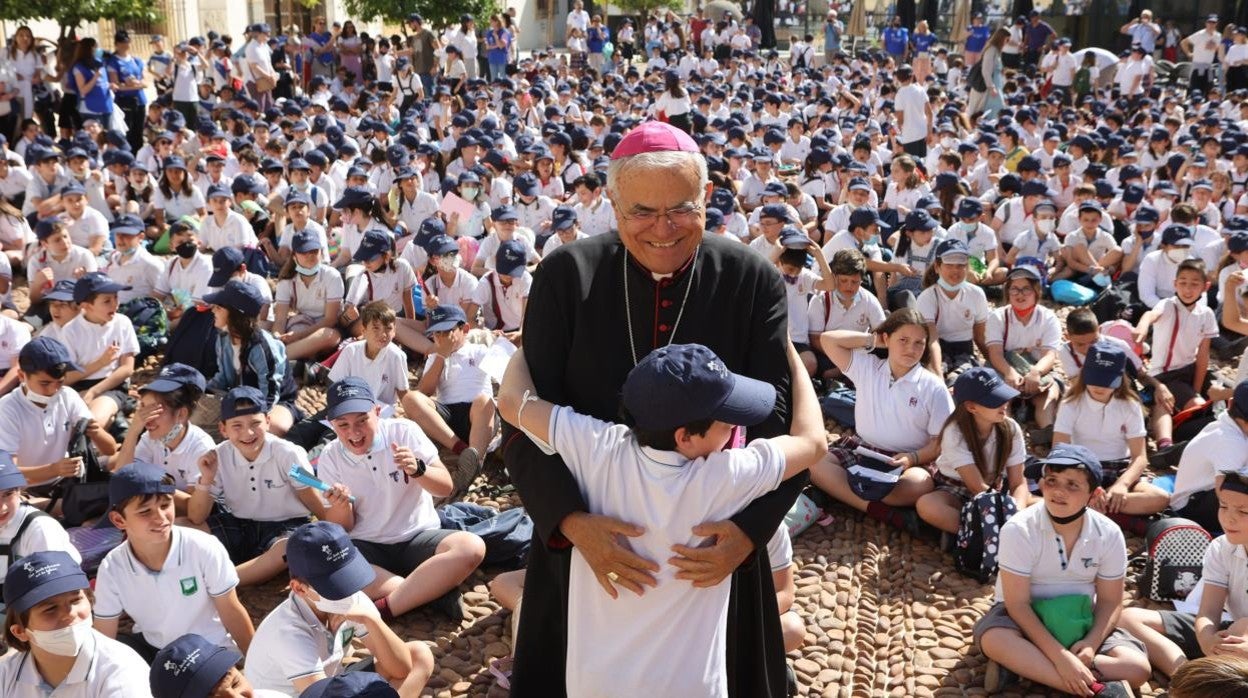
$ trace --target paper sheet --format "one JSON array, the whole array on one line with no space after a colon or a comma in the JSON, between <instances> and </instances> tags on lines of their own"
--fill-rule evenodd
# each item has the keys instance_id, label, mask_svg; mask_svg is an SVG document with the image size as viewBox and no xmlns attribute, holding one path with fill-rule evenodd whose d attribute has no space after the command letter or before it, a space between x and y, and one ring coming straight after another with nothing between
<instances>
[{"instance_id":1,"label":"paper sheet","mask_svg":"<svg viewBox=\"0 0 1248 698\"><path fill-rule=\"evenodd\" d=\"M480 368L496 382L500 384L508 363L517 350L514 344L502 336L497 336L492 345L481 361Z\"/></svg>"},{"instance_id":2,"label":"paper sheet","mask_svg":"<svg viewBox=\"0 0 1248 698\"><path fill-rule=\"evenodd\" d=\"M448 221L452 214L458 213L460 221L465 222L471 218L476 211L476 207L471 203L452 192L445 193L445 195L438 209L447 215Z\"/></svg>"}]
</instances>

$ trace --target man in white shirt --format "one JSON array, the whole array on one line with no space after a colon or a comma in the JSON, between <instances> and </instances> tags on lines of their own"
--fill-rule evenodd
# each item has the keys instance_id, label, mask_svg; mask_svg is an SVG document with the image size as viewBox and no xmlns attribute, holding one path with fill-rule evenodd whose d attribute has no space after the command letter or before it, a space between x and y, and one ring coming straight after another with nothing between
<instances>
[{"instance_id":1,"label":"man in white shirt","mask_svg":"<svg viewBox=\"0 0 1248 698\"><path fill-rule=\"evenodd\" d=\"M272 64L272 52L267 43L270 33L270 26L266 23L259 23L252 27L251 39L245 47L245 62L250 75L250 79L247 86L262 112L272 105L272 88L261 90L257 89L257 81L263 78L276 82L277 76Z\"/></svg>"},{"instance_id":2,"label":"man in white shirt","mask_svg":"<svg viewBox=\"0 0 1248 698\"><path fill-rule=\"evenodd\" d=\"M1196 91L1206 92L1213 83L1213 63L1222 53L1221 36L1217 29L1219 18L1215 13L1206 18L1204 29L1187 37L1180 42L1180 49L1190 58L1192 65L1189 84L1189 94Z\"/></svg>"},{"instance_id":3,"label":"man in white shirt","mask_svg":"<svg viewBox=\"0 0 1248 698\"><path fill-rule=\"evenodd\" d=\"M584 3L580 0L576 0L573 6L566 19L565 40L571 36L572 29L579 29L583 36L586 34L590 23L590 15L584 8Z\"/></svg>"},{"instance_id":4,"label":"man in white shirt","mask_svg":"<svg viewBox=\"0 0 1248 698\"><path fill-rule=\"evenodd\" d=\"M931 105L925 90L915 82L912 68L904 65L895 72L896 80L901 84L894 101L895 111L900 131L898 139L905 152L920 159L927 155L927 138L931 131L932 121Z\"/></svg>"}]
</instances>

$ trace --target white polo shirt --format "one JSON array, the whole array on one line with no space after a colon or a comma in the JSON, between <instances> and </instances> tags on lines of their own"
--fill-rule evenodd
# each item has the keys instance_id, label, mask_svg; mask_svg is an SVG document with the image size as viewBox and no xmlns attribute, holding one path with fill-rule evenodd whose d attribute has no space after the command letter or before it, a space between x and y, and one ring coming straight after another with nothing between
<instances>
[{"instance_id":1,"label":"white polo shirt","mask_svg":"<svg viewBox=\"0 0 1248 698\"><path fill-rule=\"evenodd\" d=\"M258 244L258 240L250 223L245 216L235 210L228 210L224 223L219 224L213 214L209 213L202 222L198 235L203 245L214 251L228 247L253 247Z\"/></svg>"},{"instance_id":2,"label":"white polo shirt","mask_svg":"<svg viewBox=\"0 0 1248 698\"><path fill-rule=\"evenodd\" d=\"M939 434L954 406L949 392L942 379L919 365L914 366L906 375L894 381L887 361L862 350L854 350L846 374L858 388L855 409L856 430L866 446L898 452L918 450Z\"/></svg>"},{"instance_id":3,"label":"white polo shirt","mask_svg":"<svg viewBox=\"0 0 1248 698\"><path fill-rule=\"evenodd\" d=\"M1214 539L1206 550L1202 565L1202 581L1207 584L1228 590L1226 609L1235 621L1248 616L1248 555L1243 546L1232 543L1223 535Z\"/></svg>"},{"instance_id":4,"label":"white polo shirt","mask_svg":"<svg viewBox=\"0 0 1248 698\"><path fill-rule=\"evenodd\" d=\"M825 259L830 260L834 257L835 253L843 249L858 249L869 261L883 261L882 253L878 244L861 245L849 230L843 230L834 235L823 247Z\"/></svg>"},{"instance_id":5,"label":"white polo shirt","mask_svg":"<svg viewBox=\"0 0 1248 698\"><path fill-rule=\"evenodd\" d=\"M1205 426L1183 451L1176 473L1171 505L1176 510L1187 506L1192 495L1203 491L1214 490L1215 479L1219 471L1241 471L1248 467L1248 438L1229 413L1224 412L1211 423Z\"/></svg>"},{"instance_id":6,"label":"white polo shirt","mask_svg":"<svg viewBox=\"0 0 1248 698\"><path fill-rule=\"evenodd\" d=\"M6 316L0 316L0 371L6 371L17 363L20 351L31 339L31 334L28 326L24 323Z\"/></svg>"},{"instance_id":7,"label":"white polo shirt","mask_svg":"<svg viewBox=\"0 0 1248 698\"><path fill-rule=\"evenodd\" d=\"M605 234L615 228L616 219L612 204L605 196L600 196L596 203L587 206L579 202L573 206L577 216L577 221L581 231L590 236Z\"/></svg>"},{"instance_id":8,"label":"white polo shirt","mask_svg":"<svg viewBox=\"0 0 1248 698\"><path fill-rule=\"evenodd\" d=\"M393 406L398 398L397 392L409 390L409 377L406 356L401 348L393 342L389 343L379 351L376 357L369 359L366 352L366 341L360 340L348 344L343 348L329 374L328 381L332 384L347 377L355 376L364 379L372 389L378 403Z\"/></svg>"},{"instance_id":9,"label":"white polo shirt","mask_svg":"<svg viewBox=\"0 0 1248 698\"><path fill-rule=\"evenodd\" d=\"M93 418L89 408L76 391L69 387L63 387L53 396L45 407L38 407L31 403L20 386L0 398L0 449L13 454L19 465L25 467L45 465L65 458L71 429L79 420ZM40 482L29 482L29 486L48 484L60 478L53 478Z\"/></svg>"},{"instance_id":10,"label":"white polo shirt","mask_svg":"<svg viewBox=\"0 0 1248 698\"><path fill-rule=\"evenodd\" d=\"M975 230L968 230L966 225L960 221L950 226L948 232L948 238L965 242L972 256L985 262L987 254L996 252L998 247L997 235L991 227L981 222L975 223ZM1015 237L1003 227L1001 234L1007 239ZM1019 213L1020 218L1022 215L1022 205L1019 201L1015 206Z\"/></svg>"},{"instance_id":11,"label":"white polo shirt","mask_svg":"<svg viewBox=\"0 0 1248 698\"><path fill-rule=\"evenodd\" d=\"M69 321L62 330L62 339L74 361L84 367L101 356L108 346L115 344L121 348L116 358L98 371L83 377L87 380L101 379L109 375L117 366L121 357L128 355L137 355L139 351L138 341L131 320L119 311L106 323L102 325L90 322L81 314Z\"/></svg>"},{"instance_id":12,"label":"white polo shirt","mask_svg":"<svg viewBox=\"0 0 1248 698\"><path fill-rule=\"evenodd\" d=\"M319 223L314 220L309 219L301 231L309 231L315 234L321 245L322 260L329 260L328 247L328 239L325 228ZM293 238L296 232L293 223L288 223L284 228L279 238L278 247L283 248L290 249L292 244Z\"/></svg>"},{"instance_id":13,"label":"white polo shirt","mask_svg":"<svg viewBox=\"0 0 1248 698\"><path fill-rule=\"evenodd\" d=\"M141 435L135 451L135 459L141 461L161 466L164 471L173 476L176 488L185 492L191 484L199 480L198 458L214 448L215 444L211 437L199 427L189 423L185 426L185 433L175 449L170 450L158 440L151 437L146 431Z\"/></svg>"},{"instance_id":14,"label":"white polo shirt","mask_svg":"<svg viewBox=\"0 0 1248 698\"><path fill-rule=\"evenodd\" d=\"M1151 346L1153 351L1149 371L1153 375L1184 367L1196 361L1200 345L1203 340L1217 336L1219 331L1214 313L1205 303L1197 302L1189 311L1175 295L1159 302L1155 309L1161 316L1154 322Z\"/></svg>"},{"instance_id":15,"label":"white polo shirt","mask_svg":"<svg viewBox=\"0 0 1248 698\"><path fill-rule=\"evenodd\" d=\"M730 583L726 579L711 589L696 589L673 578L677 569L665 564L656 575L660 583L643 596L626 594L610 599L579 552L574 549L569 580L567 684L568 696L637 695L661 685L669 695L727 696L726 619ZM689 532L696 524L729 516L780 484L785 465L783 455L769 440L755 440L745 448L725 450L691 461L674 452L640 447L628 427L581 415L567 407L557 407L550 416L550 443L564 458L593 513L628 518L646 531L629 542L636 553L650 559L664 560L674 544L697 546L703 541ZM700 638L699 642L684 642L670 633L672 627L680 628L683 636ZM621 666L646 666L645 673L621 672Z\"/></svg>"},{"instance_id":16,"label":"white polo shirt","mask_svg":"<svg viewBox=\"0 0 1248 698\"><path fill-rule=\"evenodd\" d=\"M787 279L783 280L786 293L786 302L788 321L788 331L790 339L795 343L805 343L809 341L809 323L808 312L810 295L821 280L819 275L808 269L801 269L794 282L790 283Z\"/></svg>"},{"instance_id":17,"label":"white polo shirt","mask_svg":"<svg viewBox=\"0 0 1248 698\"><path fill-rule=\"evenodd\" d=\"M377 273L365 271L354 278L345 297L345 302L360 308L370 302L379 300L384 301L399 314L403 313L405 294L410 296L411 290L417 283L416 276L407 260L401 258L394 260L395 270L384 269Z\"/></svg>"},{"instance_id":18,"label":"white polo shirt","mask_svg":"<svg viewBox=\"0 0 1248 698\"><path fill-rule=\"evenodd\" d=\"M51 253L45 249L41 249L30 257L27 263L27 278L37 278L38 273L45 268L50 268L53 273L53 281L70 280L76 280L75 271L81 269L84 273L98 270L97 258L88 250L77 246L71 246L64 260L56 260Z\"/></svg>"},{"instance_id":19,"label":"white polo shirt","mask_svg":"<svg viewBox=\"0 0 1248 698\"><path fill-rule=\"evenodd\" d=\"M37 552L50 551L62 551L67 553L77 562L81 563L81 556L61 524L52 516L35 516L24 531L11 552L19 559ZM27 518L35 515L35 508L28 504L21 503L17 511L4 526L0 527L0 542L11 543L18 530ZM4 582L8 567L13 560L13 555L0 554L0 586ZM0 600L0 611L5 607Z\"/></svg>"},{"instance_id":20,"label":"white polo shirt","mask_svg":"<svg viewBox=\"0 0 1248 698\"><path fill-rule=\"evenodd\" d=\"M1126 574L1127 553L1122 530L1105 515L1090 508L1085 511L1082 530L1076 543L1069 551L1056 532L1045 506L1041 504L1027 508L1010 518L1001 528L998 559L999 569L1029 578L1031 600L1045 599L1072 594L1083 594L1095 600L1095 584L1097 580L1121 580ZM1004 602L1003 583L999 575L995 587L995 601Z\"/></svg>"},{"instance_id":21,"label":"white polo shirt","mask_svg":"<svg viewBox=\"0 0 1248 698\"><path fill-rule=\"evenodd\" d=\"M278 521L311 515L295 492L308 487L290 479L289 470L295 464L309 474L313 472L303 448L272 434L266 434L260 452L254 461L248 461L231 442L225 441L217 445L218 466L216 476L210 490L214 499L223 504L238 518L257 521Z\"/></svg>"},{"instance_id":22,"label":"white polo shirt","mask_svg":"<svg viewBox=\"0 0 1248 698\"><path fill-rule=\"evenodd\" d=\"M79 219L71 219L66 213L63 218L68 229L72 243L83 248L90 248L94 240L98 238L104 238L104 247L107 248L111 246L108 239L109 235L108 221L103 214L87 205Z\"/></svg>"},{"instance_id":23,"label":"white polo shirt","mask_svg":"<svg viewBox=\"0 0 1248 698\"><path fill-rule=\"evenodd\" d=\"M175 290L185 291L191 299L200 300L211 290L209 284L213 271L213 264L210 256L198 252L184 267L182 259L175 256L169 259L163 271L158 278L155 287L160 294L169 295ZM266 282L265 291L268 287Z\"/></svg>"},{"instance_id":24,"label":"white polo shirt","mask_svg":"<svg viewBox=\"0 0 1248 698\"><path fill-rule=\"evenodd\" d=\"M533 277L526 269L521 276L513 277L511 285L504 288L497 273L491 272L482 277L472 295L471 301L478 305L486 319L494 318L500 321L500 326L496 329L514 330L519 328L523 319L524 303L529 294ZM497 314L502 317L496 318L495 303L497 307Z\"/></svg>"},{"instance_id":25,"label":"white polo shirt","mask_svg":"<svg viewBox=\"0 0 1248 698\"><path fill-rule=\"evenodd\" d=\"M344 283L340 272L328 264L321 264L316 274L310 277L296 273L294 277L277 281L275 303L280 304L286 303L292 312L305 315L318 321L325 317L327 304L335 302L341 303L344 296Z\"/></svg>"},{"instance_id":26,"label":"white polo shirt","mask_svg":"<svg viewBox=\"0 0 1248 698\"><path fill-rule=\"evenodd\" d=\"M147 643L159 649L186 633L197 633L219 646L232 647L233 643L218 614L213 599L226 595L239 584L238 575L223 544L210 533L174 525L172 529L170 550L160 571L150 569L136 558L128 541L108 553L100 565L95 590L94 616L101 619L118 619L124 613L134 620L134 631L141 634Z\"/></svg>"},{"instance_id":27,"label":"white polo shirt","mask_svg":"<svg viewBox=\"0 0 1248 698\"><path fill-rule=\"evenodd\" d=\"M984 291L973 283L965 282L951 299L937 283L924 289L917 299L917 309L926 321L936 325L939 338L949 342L963 342L972 340L974 336L974 326L981 323L986 323L990 314L990 310Z\"/></svg>"},{"instance_id":28,"label":"white polo shirt","mask_svg":"<svg viewBox=\"0 0 1248 698\"><path fill-rule=\"evenodd\" d=\"M481 259L486 270L494 270L496 266L496 256L502 241L497 233L490 233L481 242L475 259ZM524 245L527 263L532 264L539 260L540 256L535 248L533 240L526 235L523 228L518 228L512 238Z\"/></svg>"},{"instance_id":29,"label":"white polo shirt","mask_svg":"<svg viewBox=\"0 0 1248 698\"><path fill-rule=\"evenodd\" d=\"M1142 408L1139 402L1114 397L1107 403L1097 402L1086 391L1073 401L1063 400L1059 405L1054 426L1054 432L1071 435L1071 442L1087 447L1101 462L1126 458L1130 456L1129 439L1147 436Z\"/></svg>"},{"instance_id":30,"label":"white polo shirt","mask_svg":"<svg viewBox=\"0 0 1248 698\"><path fill-rule=\"evenodd\" d=\"M318 462L319 477L328 484L341 483L348 487L357 500L354 506L355 524L350 533L353 539L382 544L406 542L422 531L439 528L441 524L430 494L413 478L395 464L391 445L395 443L410 449L417 459L429 464L438 461L438 450L415 423L398 419L381 419L369 454L359 456L349 453L339 440L332 441L323 451Z\"/></svg>"},{"instance_id":31,"label":"white polo shirt","mask_svg":"<svg viewBox=\"0 0 1248 698\"><path fill-rule=\"evenodd\" d=\"M820 292L813 295L807 306L808 333L812 335L832 330L845 329L865 332L883 322L886 316L878 299L865 289L860 287L852 299L848 308L841 302L837 292ZM810 336L801 341L810 342Z\"/></svg>"},{"instance_id":32,"label":"white polo shirt","mask_svg":"<svg viewBox=\"0 0 1248 698\"><path fill-rule=\"evenodd\" d=\"M1052 233L1045 235L1043 239L1032 229L1028 229L1018 235L1014 238L1013 245L1018 251L1017 258L1030 257L1047 260L1051 257L1056 255L1061 245L1056 236Z\"/></svg>"},{"instance_id":33,"label":"white polo shirt","mask_svg":"<svg viewBox=\"0 0 1248 698\"><path fill-rule=\"evenodd\" d=\"M425 290L430 294L437 297L439 305L454 306L463 308L472 301L472 295L479 283L478 279L471 272L457 266L454 279L449 285L441 279L441 272L425 279ZM555 235L551 237L552 241L558 239Z\"/></svg>"},{"instance_id":34,"label":"white polo shirt","mask_svg":"<svg viewBox=\"0 0 1248 698\"><path fill-rule=\"evenodd\" d=\"M1062 340L1062 330L1061 325L1053 311L1044 306L1036 305L1026 325L1019 319L1012 306L1007 305L998 308L989 313L986 326L986 345L1002 344L1005 351L1020 350L1035 350L1045 348L1058 350Z\"/></svg>"},{"instance_id":35,"label":"white polo shirt","mask_svg":"<svg viewBox=\"0 0 1248 698\"><path fill-rule=\"evenodd\" d=\"M998 451L1001 447L995 428L991 430L988 438L983 445L983 457L982 464L967 444L960 428L955 424L951 424L941 433L941 451L936 461L936 466L941 474L956 481L963 481L958 468L979 465L981 477L986 480L992 475L991 470L997 462ZM1006 416L1005 423L1011 432L1010 450L1005 459L1006 468L1023 465L1026 457L1024 438L1021 428L1015 420Z\"/></svg>"},{"instance_id":36,"label":"white polo shirt","mask_svg":"<svg viewBox=\"0 0 1248 698\"><path fill-rule=\"evenodd\" d=\"M140 246L132 256L124 257L117 250L109 253L108 260L101 270L117 283L132 286L131 290L122 290L117 293L120 305L136 298L151 296L163 271L163 266L160 261Z\"/></svg>"},{"instance_id":37,"label":"white polo shirt","mask_svg":"<svg viewBox=\"0 0 1248 698\"><path fill-rule=\"evenodd\" d=\"M466 342L461 348L453 353L445 360L437 388L437 400L443 404L454 404L469 403L481 395L493 396L492 379L480 367L481 362L489 352L489 348L482 344ZM424 370L428 372L435 358L432 353L426 359Z\"/></svg>"},{"instance_id":38,"label":"white polo shirt","mask_svg":"<svg viewBox=\"0 0 1248 698\"><path fill-rule=\"evenodd\" d=\"M292 681L323 673L327 677L332 677L341 672L343 659L351 656L351 640L363 631L356 623L344 622L332 632L316 616L308 604L292 593L266 616L257 628L249 648L244 673L254 689L275 691L290 696L298 696ZM356 592L357 603L372 603L362 592Z\"/></svg>"},{"instance_id":39,"label":"white polo shirt","mask_svg":"<svg viewBox=\"0 0 1248 698\"><path fill-rule=\"evenodd\" d=\"M1090 241L1081 228L1068 234L1063 242L1063 246L1072 249L1079 247L1087 247L1092 260L1098 260L1106 254L1111 251L1120 249L1112 234L1098 227Z\"/></svg>"},{"instance_id":40,"label":"white polo shirt","mask_svg":"<svg viewBox=\"0 0 1248 698\"><path fill-rule=\"evenodd\" d=\"M50 694L30 652L11 652L0 659L0 693L7 698L98 698L121 696L128 698L151 698L148 666L134 650L119 642L92 630L64 681Z\"/></svg>"},{"instance_id":41,"label":"white polo shirt","mask_svg":"<svg viewBox=\"0 0 1248 698\"><path fill-rule=\"evenodd\" d=\"M1064 375L1072 378L1081 372L1083 363L1087 354L1076 354L1074 349L1070 342L1064 342L1058 353ZM1111 345L1121 350L1132 363L1137 372L1143 370L1143 362L1137 354L1132 346L1122 339L1106 334L1100 334L1097 342Z\"/></svg>"}]
</instances>

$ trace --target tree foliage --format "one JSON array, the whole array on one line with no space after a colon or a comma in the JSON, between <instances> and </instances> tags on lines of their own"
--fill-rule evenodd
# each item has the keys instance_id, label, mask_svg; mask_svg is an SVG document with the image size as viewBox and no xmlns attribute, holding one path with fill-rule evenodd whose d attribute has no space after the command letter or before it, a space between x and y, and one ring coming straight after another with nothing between
<instances>
[{"instance_id":1,"label":"tree foliage","mask_svg":"<svg viewBox=\"0 0 1248 698\"><path fill-rule=\"evenodd\" d=\"M501 11L499 3L495 0L458 0L454 3L443 0L345 0L345 7L349 16L365 21L380 20L397 23L405 20L410 13L416 12L422 15L428 28L438 27L457 22L462 14L468 14L476 18L478 25L484 25L489 16Z\"/></svg>"},{"instance_id":2,"label":"tree foliage","mask_svg":"<svg viewBox=\"0 0 1248 698\"><path fill-rule=\"evenodd\" d=\"M119 23L157 20L158 14L153 0L0 0L0 17L15 21L28 21L40 19L51 19L60 25L62 38L70 36L80 24L109 20Z\"/></svg>"},{"instance_id":3,"label":"tree foliage","mask_svg":"<svg viewBox=\"0 0 1248 698\"><path fill-rule=\"evenodd\" d=\"M643 17L649 14L655 10L672 7L677 4L669 0L612 0L611 5L625 11L626 14Z\"/></svg>"}]
</instances>

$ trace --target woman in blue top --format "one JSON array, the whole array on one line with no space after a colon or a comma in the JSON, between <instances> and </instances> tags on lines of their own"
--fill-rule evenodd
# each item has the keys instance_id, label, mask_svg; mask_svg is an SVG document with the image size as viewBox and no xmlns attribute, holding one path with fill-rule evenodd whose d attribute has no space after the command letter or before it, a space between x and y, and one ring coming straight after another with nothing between
<instances>
[{"instance_id":1,"label":"woman in blue top","mask_svg":"<svg viewBox=\"0 0 1248 698\"><path fill-rule=\"evenodd\" d=\"M931 53L934 46L937 42L937 37L930 29L926 20L921 20L916 25L915 32L911 35L912 57L912 64L917 84L925 84L926 78L931 72Z\"/></svg>"},{"instance_id":2,"label":"woman in blue top","mask_svg":"<svg viewBox=\"0 0 1248 698\"><path fill-rule=\"evenodd\" d=\"M486 32L485 37L489 70L491 81L506 77L505 69L508 62L511 49L512 35L503 25L501 17L493 14L490 19L490 29Z\"/></svg>"},{"instance_id":3,"label":"woman in blue top","mask_svg":"<svg viewBox=\"0 0 1248 698\"><path fill-rule=\"evenodd\" d=\"M967 34L964 49L966 67L972 66L979 61L980 56L987 44L992 32L992 28L985 24L983 13L977 13L972 19L972 23L967 29Z\"/></svg>"},{"instance_id":4,"label":"woman in blue top","mask_svg":"<svg viewBox=\"0 0 1248 698\"><path fill-rule=\"evenodd\" d=\"M114 108L113 95L104 64L96 54L97 41L93 38L88 37L79 40L75 52L71 72L72 80L80 97L79 112L84 120L94 118L106 129L110 128L110 118Z\"/></svg>"}]
</instances>

